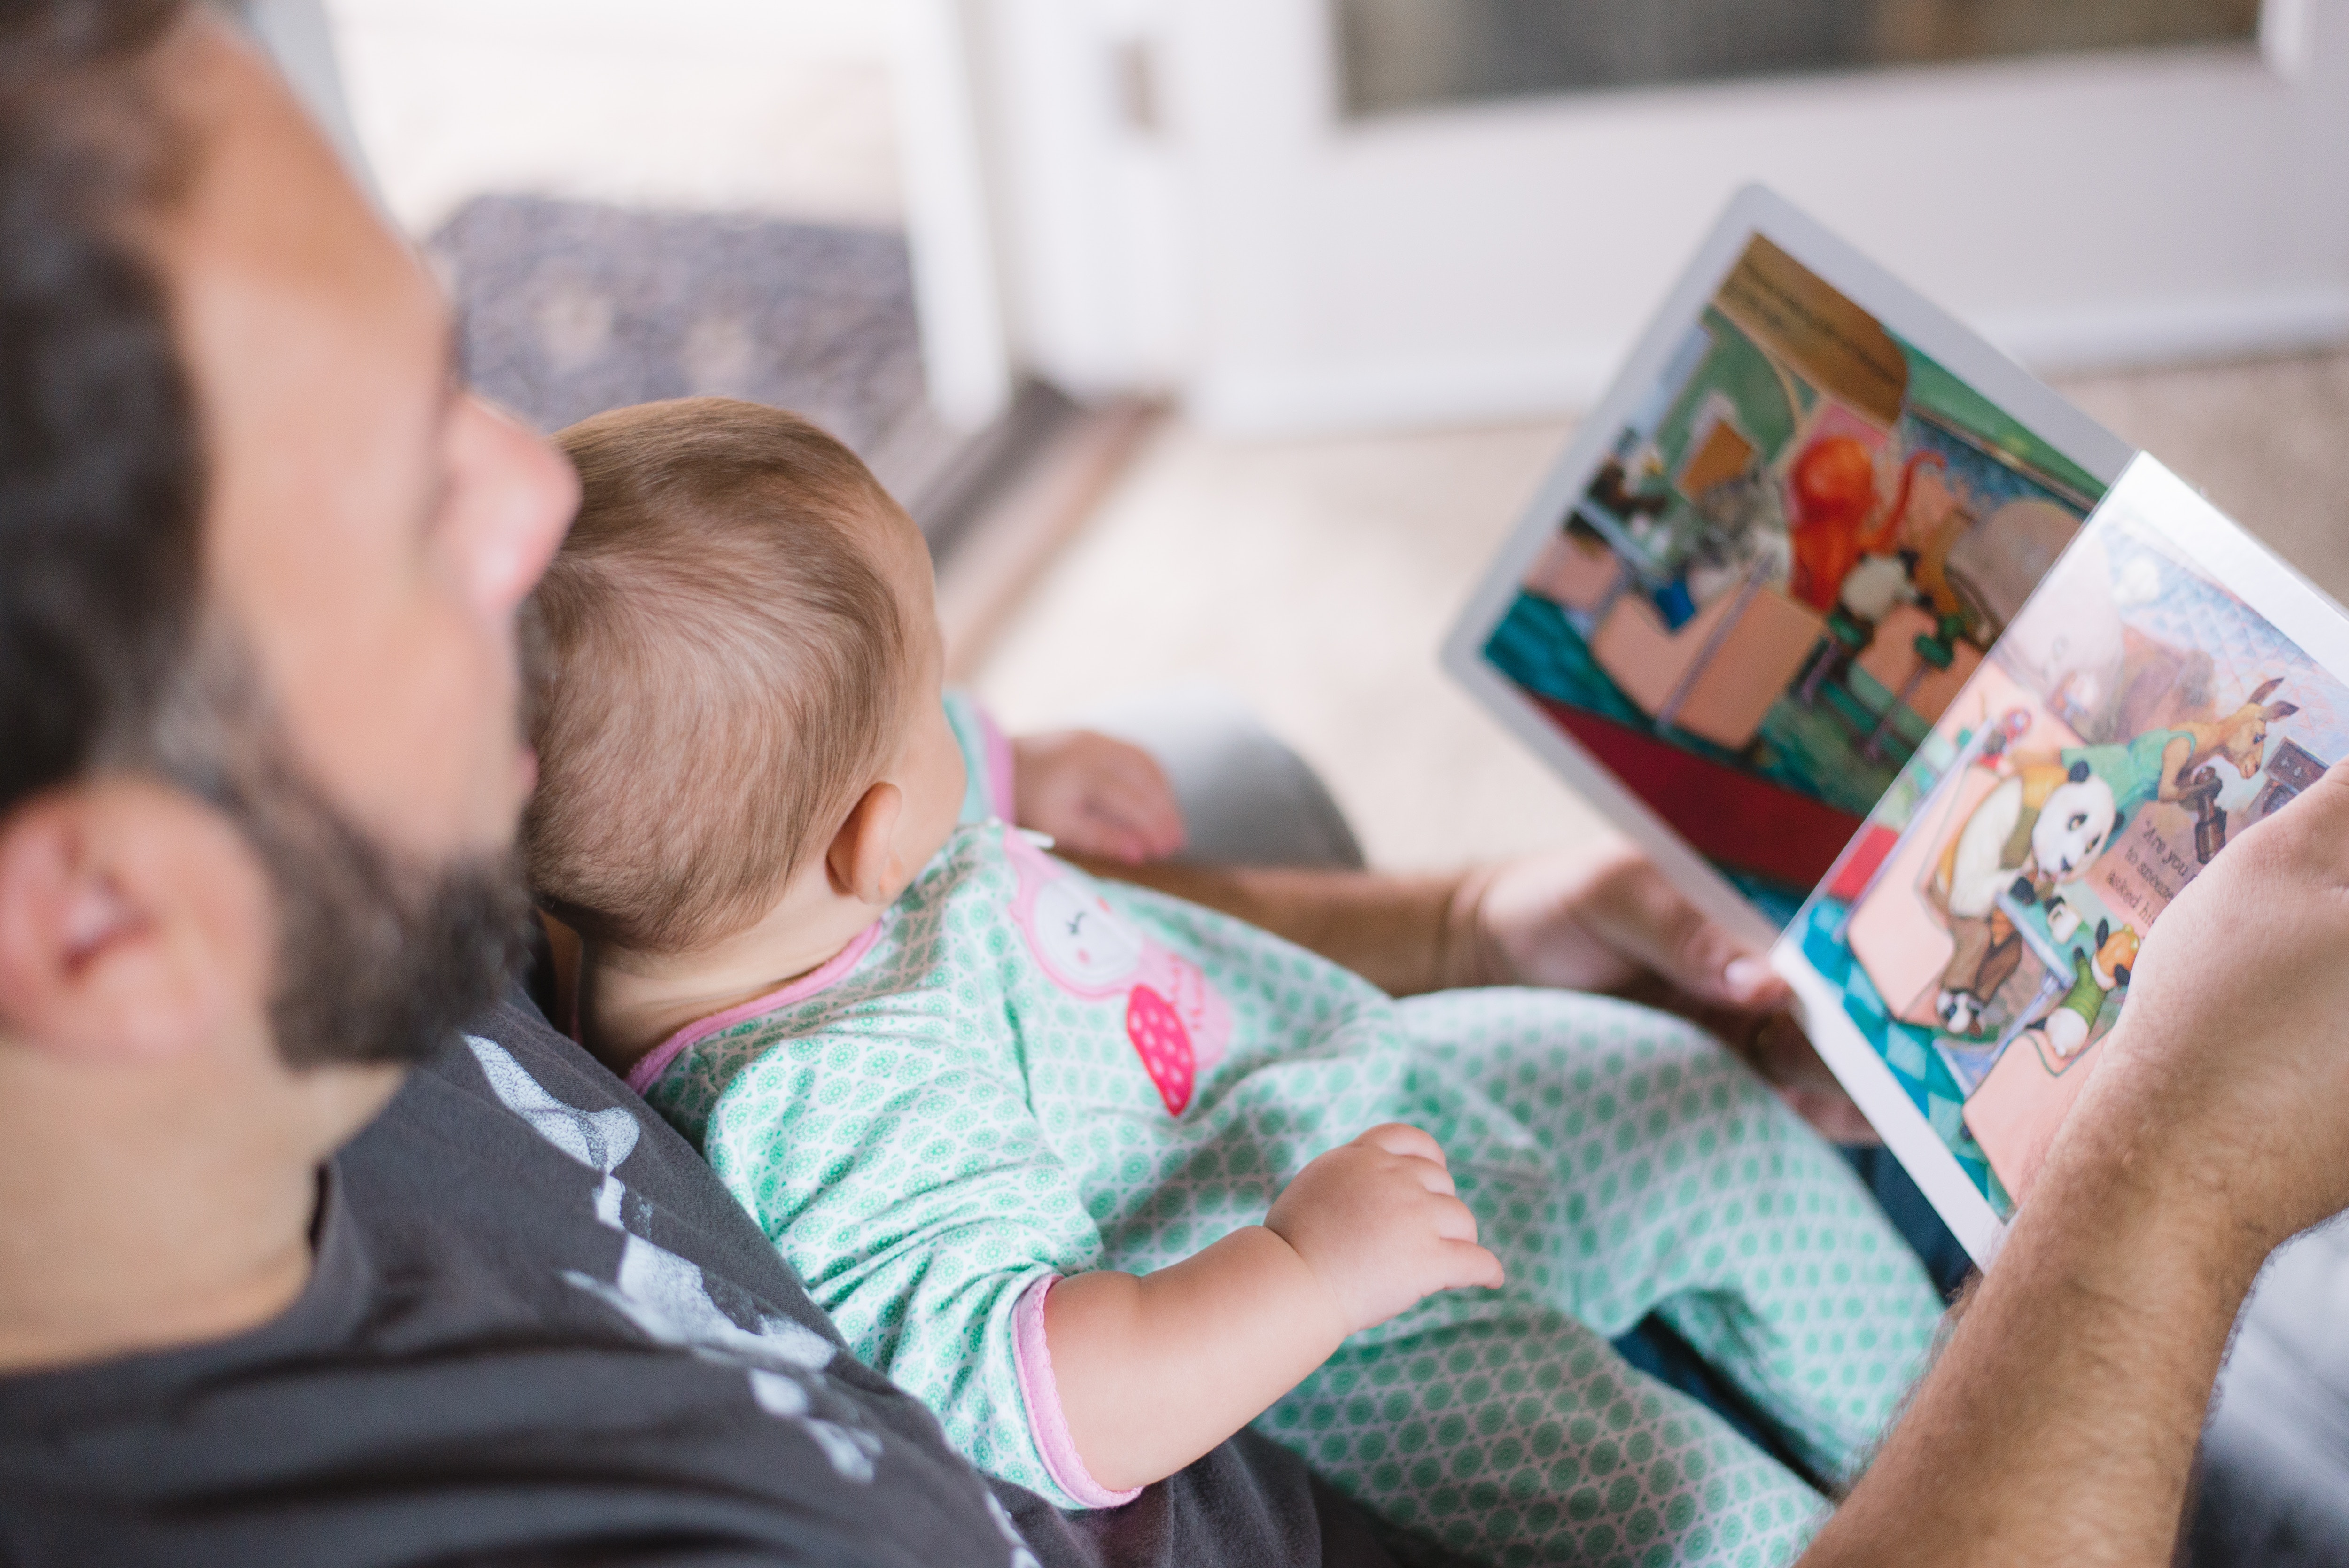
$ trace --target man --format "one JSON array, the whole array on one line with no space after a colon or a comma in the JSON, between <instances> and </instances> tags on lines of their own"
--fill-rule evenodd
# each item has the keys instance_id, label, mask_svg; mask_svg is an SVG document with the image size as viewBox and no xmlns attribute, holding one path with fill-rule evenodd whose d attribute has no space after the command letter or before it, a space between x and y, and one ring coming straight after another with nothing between
<instances>
[{"instance_id":1,"label":"man","mask_svg":"<svg viewBox=\"0 0 2349 1568\"><path fill-rule=\"evenodd\" d=\"M521 916L507 851L531 771L518 741L513 613L566 525L576 494L562 464L457 387L442 308L416 260L377 224L269 73L210 15L163 0L23 0L0 19L0 1560L407 1563L492 1556L724 1556L818 1563L1386 1562L1356 1513L1319 1495L1296 1460L1264 1443L1231 1444L1133 1508L1070 1525L1023 1495L992 1496L914 1404L848 1359L767 1244L671 1132L526 1013L501 1007L402 1089L404 1068L492 998Z\"/></svg>"},{"instance_id":2,"label":"man","mask_svg":"<svg viewBox=\"0 0 2349 1568\"><path fill-rule=\"evenodd\" d=\"M494 993L518 921L506 847L530 769L516 742L512 614L568 519L571 482L543 448L454 387L440 307L414 261L375 223L276 83L219 22L165 0L13 0L0 14L0 1557L11 1562L713 1561L907 1563L1386 1562L1360 1521L1276 1449L1236 1441L1128 1508L1069 1522L1015 1492L989 1492L905 1398L848 1360L766 1245L667 1130L520 1007L497 1006L420 1072L406 1067ZM2201 1408L2236 1302L2274 1242L2348 1200L2349 1053L2326 1048L2349 982L2349 784L2333 779L2244 840L2179 900L2147 946L2129 1024L2043 1176L2042 1192L1886 1452L1813 1553L1821 1562L2166 1562ZM1204 886L1391 976L1592 980L1658 961L1725 1006L1768 990L1638 867L1579 883L1537 864L1479 884L1240 876Z\"/></svg>"}]
</instances>

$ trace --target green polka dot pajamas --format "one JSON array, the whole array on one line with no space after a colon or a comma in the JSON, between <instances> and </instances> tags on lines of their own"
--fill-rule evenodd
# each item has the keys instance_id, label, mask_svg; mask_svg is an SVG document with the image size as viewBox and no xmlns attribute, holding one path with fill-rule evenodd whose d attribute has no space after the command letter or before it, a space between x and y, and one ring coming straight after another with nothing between
<instances>
[{"instance_id":1,"label":"green polka dot pajamas","mask_svg":"<svg viewBox=\"0 0 2349 1568\"><path fill-rule=\"evenodd\" d=\"M1826 1514L1820 1495L1701 1406L1630 1369L1606 1343L1654 1309L1757 1405L1820 1474L1852 1476L1921 1365L1940 1306L1919 1265L1837 1157L1713 1041L1674 1017L1575 994L1493 989L1396 1001L1350 973L1238 921L1139 889L1095 882L990 817L1001 757L973 775L966 823L880 923L822 971L679 1033L631 1078L699 1148L868 1362L924 1399L975 1463L1069 1507L1111 1504L1068 1443L1041 1340L1041 1300L1052 1279L1096 1268L1151 1273L1264 1217L1275 1194L1309 1160L1383 1120L1412 1121L1436 1137L1508 1284L1441 1295L1352 1339L1257 1423L1342 1489L1413 1532L1488 1562L1768 1564L1791 1560Z\"/></svg>"}]
</instances>

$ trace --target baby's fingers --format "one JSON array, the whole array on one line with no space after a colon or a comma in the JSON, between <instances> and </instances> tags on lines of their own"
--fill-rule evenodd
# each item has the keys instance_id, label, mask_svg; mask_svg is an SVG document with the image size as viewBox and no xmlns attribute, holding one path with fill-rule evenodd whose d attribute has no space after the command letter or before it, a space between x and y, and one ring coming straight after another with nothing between
<instances>
[{"instance_id":1,"label":"baby's fingers","mask_svg":"<svg viewBox=\"0 0 2349 1568\"><path fill-rule=\"evenodd\" d=\"M1062 837L1067 848L1131 865L1141 865L1157 857L1149 838L1134 827L1087 802L1081 808L1081 817Z\"/></svg>"},{"instance_id":2,"label":"baby's fingers","mask_svg":"<svg viewBox=\"0 0 2349 1568\"><path fill-rule=\"evenodd\" d=\"M1468 1287L1500 1288L1506 1282L1506 1272L1497 1255L1486 1248L1469 1241L1450 1240L1442 1243L1439 1255L1444 1282L1439 1288L1447 1289Z\"/></svg>"},{"instance_id":3,"label":"baby's fingers","mask_svg":"<svg viewBox=\"0 0 2349 1568\"><path fill-rule=\"evenodd\" d=\"M1093 781L1091 808L1142 837L1154 855L1169 855L1181 848L1185 836L1183 816L1171 787L1155 760L1139 750L1130 750Z\"/></svg>"},{"instance_id":4,"label":"baby's fingers","mask_svg":"<svg viewBox=\"0 0 2349 1568\"><path fill-rule=\"evenodd\" d=\"M1389 1153L1431 1161L1441 1168L1448 1164L1440 1144L1427 1132L1408 1123L1392 1122L1372 1127L1353 1140L1355 1143L1376 1148Z\"/></svg>"},{"instance_id":5,"label":"baby's fingers","mask_svg":"<svg viewBox=\"0 0 2349 1568\"><path fill-rule=\"evenodd\" d=\"M1445 1194L1435 1198L1433 1229L1437 1236L1448 1242L1475 1242L1478 1235L1478 1224L1472 1211L1455 1196Z\"/></svg>"},{"instance_id":6,"label":"baby's fingers","mask_svg":"<svg viewBox=\"0 0 2349 1568\"><path fill-rule=\"evenodd\" d=\"M1456 1195L1456 1184L1447 1169L1425 1160L1408 1157L1404 1170L1426 1192L1446 1198L1451 1198Z\"/></svg>"},{"instance_id":7,"label":"baby's fingers","mask_svg":"<svg viewBox=\"0 0 2349 1568\"><path fill-rule=\"evenodd\" d=\"M1167 856L1181 847L1179 834L1171 837L1139 815L1097 791L1087 798L1081 807L1088 830L1123 846L1122 857L1137 863Z\"/></svg>"}]
</instances>

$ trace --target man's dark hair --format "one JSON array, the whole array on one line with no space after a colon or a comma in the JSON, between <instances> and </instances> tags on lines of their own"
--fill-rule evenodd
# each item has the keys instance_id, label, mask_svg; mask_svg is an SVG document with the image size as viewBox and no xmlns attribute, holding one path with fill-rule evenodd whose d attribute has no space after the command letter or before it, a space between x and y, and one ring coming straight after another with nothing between
<instances>
[{"instance_id":1,"label":"man's dark hair","mask_svg":"<svg viewBox=\"0 0 2349 1568\"><path fill-rule=\"evenodd\" d=\"M437 1048L456 1023L492 998L517 954L527 903L511 854L419 865L378 844L304 774L236 629L204 604L201 542L205 494L204 451L195 388L181 356L166 287L143 236L188 187L195 151L171 119L154 52L191 8L190 0L0 0L0 820L35 796L106 769L149 772L211 802L235 823L265 867L275 896L279 948L270 1016L285 1061L410 1060Z\"/></svg>"},{"instance_id":2,"label":"man's dark hair","mask_svg":"<svg viewBox=\"0 0 2349 1568\"><path fill-rule=\"evenodd\" d=\"M194 628L199 593L198 536L204 476L193 397L178 356L163 288L132 228L175 193L183 163L142 65L183 10L182 0L0 0L0 814L110 758L137 750Z\"/></svg>"}]
</instances>

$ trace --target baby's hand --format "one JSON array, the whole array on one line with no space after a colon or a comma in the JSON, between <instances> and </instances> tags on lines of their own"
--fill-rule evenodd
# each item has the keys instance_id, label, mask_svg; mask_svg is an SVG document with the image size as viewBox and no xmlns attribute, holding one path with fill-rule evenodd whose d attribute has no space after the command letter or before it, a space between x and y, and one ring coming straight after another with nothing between
<instances>
[{"instance_id":1,"label":"baby's hand","mask_svg":"<svg viewBox=\"0 0 2349 1568\"><path fill-rule=\"evenodd\" d=\"M1182 849L1185 827L1169 783L1154 758L1140 748L1092 731L1071 730L1012 738L1016 824L1051 835L1061 849L1134 864L1164 858Z\"/></svg>"},{"instance_id":2,"label":"baby's hand","mask_svg":"<svg viewBox=\"0 0 2349 1568\"><path fill-rule=\"evenodd\" d=\"M1265 1222L1315 1271L1336 1304L1348 1335L1385 1321L1430 1294L1464 1285L1500 1286L1505 1275L1497 1256L1476 1243L1477 1222L1456 1196L1442 1150L1428 1133L1405 1124L1389 1122L1316 1159L1278 1196Z\"/></svg>"}]
</instances>

